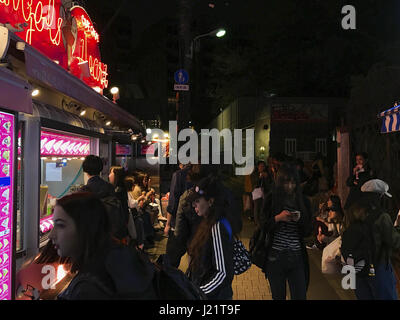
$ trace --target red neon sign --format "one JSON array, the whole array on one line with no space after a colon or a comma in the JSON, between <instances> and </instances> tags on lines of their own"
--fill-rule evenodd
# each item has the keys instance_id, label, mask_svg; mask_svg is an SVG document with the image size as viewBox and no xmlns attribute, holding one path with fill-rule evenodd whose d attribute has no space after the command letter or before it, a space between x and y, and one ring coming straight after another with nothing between
<instances>
[{"instance_id":1,"label":"red neon sign","mask_svg":"<svg viewBox=\"0 0 400 320\"><path fill-rule=\"evenodd\" d=\"M65 53L65 49L62 40L62 33L63 19L60 14L64 11L61 0L0 0L0 23L9 23L14 27L25 23L26 27L20 32L15 32L18 36L53 60L57 60L59 64L66 68L67 64Z\"/></svg>"},{"instance_id":2,"label":"red neon sign","mask_svg":"<svg viewBox=\"0 0 400 320\"><path fill-rule=\"evenodd\" d=\"M72 55L71 72L78 77L82 78L86 83L92 87L99 87L103 89L108 87L108 83L107 76L108 76L107 65L101 62L99 47L98 45L99 41L99 35L95 29L86 11L82 7L76 6L71 9L71 16L75 19L77 28L77 40L73 48ZM81 67L87 61L90 73L85 75Z\"/></svg>"},{"instance_id":3,"label":"red neon sign","mask_svg":"<svg viewBox=\"0 0 400 320\"><path fill-rule=\"evenodd\" d=\"M61 27L64 20L59 16L60 2L56 4L56 0L49 0L45 5L43 1L33 0L28 1L20 0L0 0L0 7L5 7L6 13L10 16L11 20L13 16L23 17L23 21L18 21L15 23L27 23L28 25L27 29L23 32L25 35L25 41L30 44L32 44L32 35L37 32L40 33L44 31L47 33L48 39L51 43L57 46L60 45L61 39Z\"/></svg>"},{"instance_id":4,"label":"red neon sign","mask_svg":"<svg viewBox=\"0 0 400 320\"><path fill-rule=\"evenodd\" d=\"M21 32L14 32L21 38L67 70L90 86L93 87L107 88L108 84L107 75L108 77L107 65L101 62L99 46L100 37L95 29L89 16L83 8L78 6L73 7L70 11L66 11L62 4L62 0L0 0L0 23L8 23L15 28L25 23L27 26ZM88 70L84 68L85 62L87 62Z\"/></svg>"}]
</instances>

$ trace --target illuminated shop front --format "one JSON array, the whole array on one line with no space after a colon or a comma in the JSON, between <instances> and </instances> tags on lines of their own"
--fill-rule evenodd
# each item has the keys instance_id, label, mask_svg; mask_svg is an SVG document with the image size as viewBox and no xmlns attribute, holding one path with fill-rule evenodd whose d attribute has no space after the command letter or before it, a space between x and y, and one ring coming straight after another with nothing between
<instances>
[{"instance_id":1,"label":"illuminated shop front","mask_svg":"<svg viewBox=\"0 0 400 320\"><path fill-rule=\"evenodd\" d=\"M8 35L4 64L0 66L0 299L30 299L30 294L25 293L28 283L32 286L34 281L40 287L39 276L36 280L19 272L23 266L37 256L48 240L48 234L53 227L52 216L56 199L78 190L84 183L82 163L85 156L91 154L100 156L104 164L103 178L107 178L109 167L115 163L115 142L114 131L125 136L125 146L118 149L118 161L133 157L129 144L130 138L129 132L142 133L143 128L135 117L104 96L102 91L108 88L108 75L107 66L101 59L99 47L101 40L88 14L82 7L72 6L72 2L59 0L0 1L0 26L7 25ZM56 266L59 271L57 278L59 283L66 273ZM47 292L40 292L40 297L44 296Z\"/></svg>"}]
</instances>

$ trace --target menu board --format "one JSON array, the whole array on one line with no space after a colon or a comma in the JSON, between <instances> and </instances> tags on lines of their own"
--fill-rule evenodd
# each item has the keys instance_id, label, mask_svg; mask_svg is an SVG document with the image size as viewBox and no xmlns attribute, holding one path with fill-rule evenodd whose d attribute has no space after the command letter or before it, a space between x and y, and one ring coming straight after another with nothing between
<instances>
[{"instance_id":1,"label":"menu board","mask_svg":"<svg viewBox=\"0 0 400 320\"><path fill-rule=\"evenodd\" d=\"M11 300L12 296L11 289L12 270L13 242L13 193L14 145L15 141L14 134L14 116L6 113L0 112L0 300Z\"/></svg>"}]
</instances>

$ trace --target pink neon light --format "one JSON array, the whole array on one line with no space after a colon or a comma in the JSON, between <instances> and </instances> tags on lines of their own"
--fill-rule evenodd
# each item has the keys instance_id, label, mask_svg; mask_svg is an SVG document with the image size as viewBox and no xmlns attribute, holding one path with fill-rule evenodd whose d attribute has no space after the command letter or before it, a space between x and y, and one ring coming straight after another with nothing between
<instances>
[{"instance_id":1,"label":"pink neon light","mask_svg":"<svg viewBox=\"0 0 400 320\"><path fill-rule=\"evenodd\" d=\"M90 139L70 136L48 132L41 132L41 156L63 156L67 157L76 156L86 156L90 154Z\"/></svg>"},{"instance_id":2,"label":"pink neon light","mask_svg":"<svg viewBox=\"0 0 400 320\"><path fill-rule=\"evenodd\" d=\"M14 210L13 205L13 196L14 156L14 133L15 123L14 116L6 113L0 112L0 198L0 300L11 300L12 296L11 289L12 270L13 252L13 226L14 228L13 214Z\"/></svg>"},{"instance_id":3,"label":"pink neon light","mask_svg":"<svg viewBox=\"0 0 400 320\"><path fill-rule=\"evenodd\" d=\"M42 233L46 233L51 230L54 226L53 219L53 215L46 217L40 220L40 229Z\"/></svg>"}]
</instances>

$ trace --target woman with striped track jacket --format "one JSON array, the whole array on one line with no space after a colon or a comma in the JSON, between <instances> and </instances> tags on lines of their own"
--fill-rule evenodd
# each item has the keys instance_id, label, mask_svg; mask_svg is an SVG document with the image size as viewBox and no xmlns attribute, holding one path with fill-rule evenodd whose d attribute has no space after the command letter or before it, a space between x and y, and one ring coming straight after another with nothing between
<instances>
[{"instance_id":1,"label":"woman with striped track jacket","mask_svg":"<svg viewBox=\"0 0 400 320\"><path fill-rule=\"evenodd\" d=\"M227 300L232 299L233 294L232 287L232 283L234 275L233 258L233 244L231 235L221 221L221 219L226 219L232 227L234 224L230 217L225 211L226 206L223 199L217 180L213 177L208 177L203 179L193 188L189 197L196 212L202 219L190 244L188 250L190 261L188 271L188 276L194 283L200 287L210 300ZM234 235L238 230L232 230Z\"/></svg>"}]
</instances>

